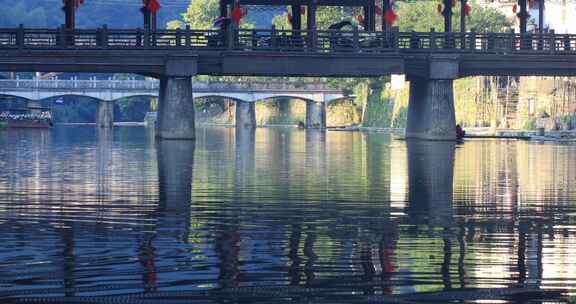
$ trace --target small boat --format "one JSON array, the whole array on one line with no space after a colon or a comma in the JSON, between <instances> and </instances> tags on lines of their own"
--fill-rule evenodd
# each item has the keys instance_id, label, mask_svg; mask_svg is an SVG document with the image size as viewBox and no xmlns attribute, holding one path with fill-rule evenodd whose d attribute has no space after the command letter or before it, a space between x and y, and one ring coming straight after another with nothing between
<instances>
[{"instance_id":1,"label":"small boat","mask_svg":"<svg viewBox=\"0 0 576 304\"><path fill-rule=\"evenodd\" d=\"M53 126L52 117L50 109L44 108L28 108L24 109L13 109L0 112L0 125L4 128L50 128Z\"/></svg>"}]
</instances>

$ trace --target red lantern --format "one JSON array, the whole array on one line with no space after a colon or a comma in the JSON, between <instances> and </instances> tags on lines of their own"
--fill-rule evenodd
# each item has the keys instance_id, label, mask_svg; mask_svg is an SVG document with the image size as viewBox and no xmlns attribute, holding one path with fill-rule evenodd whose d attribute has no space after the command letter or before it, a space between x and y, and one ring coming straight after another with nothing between
<instances>
[{"instance_id":1,"label":"red lantern","mask_svg":"<svg viewBox=\"0 0 576 304\"><path fill-rule=\"evenodd\" d=\"M384 19L386 23L390 25L394 24L398 17L397 16L391 7L386 12L384 16Z\"/></svg>"},{"instance_id":2,"label":"red lantern","mask_svg":"<svg viewBox=\"0 0 576 304\"><path fill-rule=\"evenodd\" d=\"M356 18L358 22L358 23L363 24L365 20L363 16L364 15L358 15Z\"/></svg>"},{"instance_id":3,"label":"red lantern","mask_svg":"<svg viewBox=\"0 0 576 304\"><path fill-rule=\"evenodd\" d=\"M471 11L471 7L467 2L464 7L464 14L465 16L469 16L469 15Z\"/></svg>"},{"instance_id":4,"label":"red lantern","mask_svg":"<svg viewBox=\"0 0 576 304\"><path fill-rule=\"evenodd\" d=\"M84 3L84 0L74 0L74 8L77 9ZM62 9L65 10L68 5L69 1L70 0L62 0L63 4L63 5Z\"/></svg>"},{"instance_id":5,"label":"red lantern","mask_svg":"<svg viewBox=\"0 0 576 304\"><path fill-rule=\"evenodd\" d=\"M293 20L293 17L291 13L289 12L288 11L287 18L289 23L292 24Z\"/></svg>"},{"instance_id":6,"label":"red lantern","mask_svg":"<svg viewBox=\"0 0 576 304\"><path fill-rule=\"evenodd\" d=\"M518 4L514 4L512 8L513 13L517 13L518 6L516 5Z\"/></svg>"},{"instance_id":7,"label":"red lantern","mask_svg":"<svg viewBox=\"0 0 576 304\"><path fill-rule=\"evenodd\" d=\"M233 21L237 24L241 23L240 22L240 21L244 15L244 13L242 9L238 6L236 6L232 11L230 16Z\"/></svg>"},{"instance_id":8,"label":"red lantern","mask_svg":"<svg viewBox=\"0 0 576 304\"><path fill-rule=\"evenodd\" d=\"M160 9L160 5L157 0L147 0L147 4L146 6L150 12L154 14Z\"/></svg>"}]
</instances>

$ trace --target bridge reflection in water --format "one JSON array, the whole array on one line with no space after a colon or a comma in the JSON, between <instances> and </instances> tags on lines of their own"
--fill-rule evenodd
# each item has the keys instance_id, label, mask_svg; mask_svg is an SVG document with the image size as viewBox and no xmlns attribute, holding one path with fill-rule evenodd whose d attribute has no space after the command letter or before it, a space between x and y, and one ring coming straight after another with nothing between
<instances>
[{"instance_id":1,"label":"bridge reflection in water","mask_svg":"<svg viewBox=\"0 0 576 304\"><path fill-rule=\"evenodd\" d=\"M279 301L314 299L318 303L333 303L335 295L345 302L368 302L393 296L409 299L405 293L435 291L444 297L473 297L478 295L450 293L456 288L488 288L515 287L576 289L572 274L576 265L570 257L575 254L572 199L574 147L513 142L470 141L463 145L393 141L388 135L275 129L199 129L198 141L155 141L140 129L118 129L102 133L87 129L55 129L54 135L21 131L0 133L0 142L15 149L0 149L0 161L5 169L0 174L0 239L4 245L0 250L2 285L1 297L69 297L115 295L117 300L146 299L186 299L264 301L273 297ZM542 162L531 161L536 153ZM480 296L492 300L490 293Z\"/></svg>"}]
</instances>

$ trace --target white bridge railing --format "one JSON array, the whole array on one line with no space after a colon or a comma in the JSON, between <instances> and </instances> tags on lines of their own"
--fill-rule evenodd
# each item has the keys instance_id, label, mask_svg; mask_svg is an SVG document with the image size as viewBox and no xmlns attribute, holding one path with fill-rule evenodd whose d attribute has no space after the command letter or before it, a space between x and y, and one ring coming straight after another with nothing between
<instances>
[{"instance_id":1,"label":"white bridge railing","mask_svg":"<svg viewBox=\"0 0 576 304\"><path fill-rule=\"evenodd\" d=\"M159 89L159 81L153 80L41 80L33 79L29 80L17 79L15 80L0 80L0 91L19 91L23 90L46 91L64 90L75 91L79 90L116 91L155 91ZM340 89L329 87L325 83L279 82L249 81L228 82L193 82L194 92L306 92L341 93Z\"/></svg>"}]
</instances>

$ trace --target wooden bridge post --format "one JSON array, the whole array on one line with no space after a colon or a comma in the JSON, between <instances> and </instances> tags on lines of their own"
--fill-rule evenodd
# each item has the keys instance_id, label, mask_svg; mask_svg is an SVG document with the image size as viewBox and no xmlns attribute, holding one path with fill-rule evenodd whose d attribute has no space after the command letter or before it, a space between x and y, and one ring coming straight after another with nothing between
<instances>
[{"instance_id":1,"label":"wooden bridge post","mask_svg":"<svg viewBox=\"0 0 576 304\"><path fill-rule=\"evenodd\" d=\"M186 25L185 32L185 46L188 48L192 46L191 39L191 32L190 25Z\"/></svg>"},{"instance_id":2,"label":"wooden bridge post","mask_svg":"<svg viewBox=\"0 0 576 304\"><path fill-rule=\"evenodd\" d=\"M20 50L21 49L24 48L25 44L25 32L23 24L20 24L17 30L16 35L16 44Z\"/></svg>"},{"instance_id":3,"label":"wooden bridge post","mask_svg":"<svg viewBox=\"0 0 576 304\"><path fill-rule=\"evenodd\" d=\"M550 48L550 53L555 53L556 51L556 37L555 32L554 30L550 30L549 44Z\"/></svg>"},{"instance_id":4,"label":"wooden bridge post","mask_svg":"<svg viewBox=\"0 0 576 304\"><path fill-rule=\"evenodd\" d=\"M316 5L315 3L311 3L307 8L308 8L307 13L307 26L308 44L308 48L312 51L316 49L317 43L317 38L316 15Z\"/></svg>"},{"instance_id":5,"label":"wooden bridge post","mask_svg":"<svg viewBox=\"0 0 576 304\"><path fill-rule=\"evenodd\" d=\"M150 30L146 28L144 30L144 47L148 48L150 45Z\"/></svg>"},{"instance_id":6,"label":"wooden bridge post","mask_svg":"<svg viewBox=\"0 0 576 304\"><path fill-rule=\"evenodd\" d=\"M539 33L543 33L544 31L544 4L545 0L538 0L538 6L539 12L538 10L539 15L538 24L538 29Z\"/></svg>"},{"instance_id":7,"label":"wooden bridge post","mask_svg":"<svg viewBox=\"0 0 576 304\"><path fill-rule=\"evenodd\" d=\"M518 14L517 15L519 19L519 31L522 35L523 34L527 32L527 24L529 16L529 14L527 10L527 0L518 0L518 5L520 9Z\"/></svg>"},{"instance_id":8,"label":"wooden bridge post","mask_svg":"<svg viewBox=\"0 0 576 304\"><path fill-rule=\"evenodd\" d=\"M108 29L106 24L104 24L101 29L102 45L102 47L107 48L108 46Z\"/></svg>"},{"instance_id":9,"label":"wooden bridge post","mask_svg":"<svg viewBox=\"0 0 576 304\"><path fill-rule=\"evenodd\" d=\"M228 7L226 3L226 0L220 0L219 5L219 11L220 17L226 17L228 14Z\"/></svg>"},{"instance_id":10,"label":"wooden bridge post","mask_svg":"<svg viewBox=\"0 0 576 304\"><path fill-rule=\"evenodd\" d=\"M466 10L467 0L460 0L460 31L461 33L465 33L466 31Z\"/></svg>"},{"instance_id":11,"label":"wooden bridge post","mask_svg":"<svg viewBox=\"0 0 576 304\"><path fill-rule=\"evenodd\" d=\"M291 6L292 18L292 37L293 46L299 48L303 48L304 44L302 40L302 7L299 5L293 5Z\"/></svg>"},{"instance_id":12,"label":"wooden bridge post","mask_svg":"<svg viewBox=\"0 0 576 304\"><path fill-rule=\"evenodd\" d=\"M538 44L539 50L543 50L544 41L543 37L544 31L544 0L538 0L538 32L540 36L539 39Z\"/></svg>"},{"instance_id":13,"label":"wooden bridge post","mask_svg":"<svg viewBox=\"0 0 576 304\"><path fill-rule=\"evenodd\" d=\"M181 47L182 45L181 37L182 38L181 30L178 28L177 30L176 28L175 39L176 40L175 43L176 47Z\"/></svg>"},{"instance_id":14,"label":"wooden bridge post","mask_svg":"<svg viewBox=\"0 0 576 304\"><path fill-rule=\"evenodd\" d=\"M65 25L63 25L59 28L58 37L58 45L61 47L66 47L67 43L67 40L66 29Z\"/></svg>"},{"instance_id":15,"label":"wooden bridge post","mask_svg":"<svg viewBox=\"0 0 576 304\"><path fill-rule=\"evenodd\" d=\"M228 49L234 49L235 47L235 34L236 28L233 23L234 22L229 22L228 25L226 32L226 45Z\"/></svg>"},{"instance_id":16,"label":"wooden bridge post","mask_svg":"<svg viewBox=\"0 0 576 304\"><path fill-rule=\"evenodd\" d=\"M444 18L444 32L449 33L447 32L452 32L452 14L453 16L452 7L452 0L443 0L443 4L444 8L442 14Z\"/></svg>"},{"instance_id":17,"label":"wooden bridge post","mask_svg":"<svg viewBox=\"0 0 576 304\"><path fill-rule=\"evenodd\" d=\"M136 46L139 47L143 45L142 40L143 40L142 37L142 31L139 27L136 31Z\"/></svg>"},{"instance_id":18,"label":"wooden bridge post","mask_svg":"<svg viewBox=\"0 0 576 304\"><path fill-rule=\"evenodd\" d=\"M476 36L475 29L471 29L469 35L469 41L468 45L471 50L476 50Z\"/></svg>"},{"instance_id":19,"label":"wooden bridge post","mask_svg":"<svg viewBox=\"0 0 576 304\"><path fill-rule=\"evenodd\" d=\"M279 37L277 34L276 29L274 25L272 25L270 35L270 46L273 50L277 50L279 42Z\"/></svg>"},{"instance_id":20,"label":"wooden bridge post","mask_svg":"<svg viewBox=\"0 0 576 304\"><path fill-rule=\"evenodd\" d=\"M353 47L356 52L358 52L360 48L359 41L359 31L358 27L354 27L353 30Z\"/></svg>"},{"instance_id":21,"label":"wooden bridge post","mask_svg":"<svg viewBox=\"0 0 576 304\"><path fill-rule=\"evenodd\" d=\"M146 32L146 30L150 31L152 28L151 23L152 25L151 18L151 11L150 11L145 3L142 7L141 10L141 11L143 15L143 27Z\"/></svg>"},{"instance_id":22,"label":"wooden bridge post","mask_svg":"<svg viewBox=\"0 0 576 304\"><path fill-rule=\"evenodd\" d=\"M64 0L64 5L63 9L65 13L65 20L64 31L66 35L64 40L65 45L73 46L75 43L75 34L74 36L75 28L75 24L76 18L75 14L76 10L76 0Z\"/></svg>"},{"instance_id":23,"label":"wooden bridge post","mask_svg":"<svg viewBox=\"0 0 576 304\"><path fill-rule=\"evenodd\" d=\"M76 4L75 0L64 0L64 5L62 9L64 10L65 14L65 28L71 30L75 28L75 18Z\"/></svg>"},{"instance_id":24,"label":"wooden bridge post","mask_svg":"<svg viewBox=\"0 0 576 304\"><path fill-rule=\"evenodd\" d=\"M531 35L527 33L527 25L529 16L530 16L527 10L527 0L518 0L518 5L520 9L519 13L517 15L519 19L520 45L521 49L525 50L532 49Z\"/></svg>"},{"instance_id":25,"label":"wooden bridge post","mask_svg":"<svg viewBox=\"0 0 576 304\"><path fill-rule=\"evenodd\" d=\"M292 30L296 32L295 33L299 35L299 33L302 29L302 19L301 15L302 13L301 6L299 5L293 5L291 6L292 20Z\"/></svg>"},{"instance_id":26,"label":"wooden bridge post","mask_svg":"<svg viewBox=\"0 0 576 304\"><path fill-rule=\"evenodd\" d=\"M363 26L365 30L369 30L370 24L370 8L369 4L364 6L363 7L363 14L364 18L362 26Z\"/></svg>"},{"instance_id":27,"label":"wooden bridge post","mask_svg":"<svg viewBox=\"0 0 576 304\"><path fill-rule=\"evenodd\" d=\"M430 35L429 39L430 39L429 43L429 47L432 49L438 48L437 47L436 39L436 35L435 28L431 28L430 31Z\"/></svg>"},{"instance_id":28,"label":"wooden bridge post","mask_svg":"<svg viewBox=\"0 0 576 304\"><path fill-rule=\"evenodd\" d=\"M382 21L382 32L384 32L385 33L390 31L390 25L386 22L385 17L386 13L390 7L390 0L382 0L382 13L381 17Z\"/></svg>"}]
</instances>

